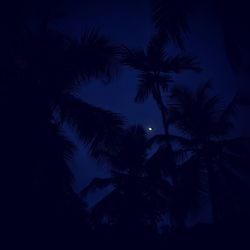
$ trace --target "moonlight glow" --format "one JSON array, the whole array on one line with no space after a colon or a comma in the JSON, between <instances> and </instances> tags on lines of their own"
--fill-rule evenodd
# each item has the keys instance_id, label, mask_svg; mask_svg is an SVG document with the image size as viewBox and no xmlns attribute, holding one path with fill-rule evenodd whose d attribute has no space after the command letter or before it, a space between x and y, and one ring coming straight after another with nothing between
<instances>
[{"instance_id":1,"label":"moonlight glow","mask_svg":"<svg viewBox=\"0 0 250 250\"><path fill-rule=\"evenodd\" d=\"M153 131L153 128L152 127L148 127L148 131L151 131L149 132Z\"/></svg>"}]
</instances>

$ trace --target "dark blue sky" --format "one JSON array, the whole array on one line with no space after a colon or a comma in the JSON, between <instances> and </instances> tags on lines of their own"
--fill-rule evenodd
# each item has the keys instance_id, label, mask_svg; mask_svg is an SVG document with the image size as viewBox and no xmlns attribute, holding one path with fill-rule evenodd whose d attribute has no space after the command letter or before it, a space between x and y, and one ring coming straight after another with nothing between
<instances>
[{"instance_id":1,"label":"dark blue sky","mask_svg":"<svg viewBox=\"0 0 250 250\"><path fill-rule=\"evenodd\" d=\"M154 30L151 20L151 11L149 1L128 0L118 1L83 1L83 4L77 5L72 9L70 15L62 20L54 22L53 26L75 37L79 37L82 31L88 28L97 27L117 45L125 45L129 47L145 47L148 41L153 34ZM190 20L191 34L186 43L188 53L198 57L204 70L201 74L188 73L175 77L178 83L194 87L209 79L213 80L216 92L220 92L222 96L226 99L230 98L235 89L239 86L239 81L245 81L246 78L236 77L229 64L224 46L221 25L211 4L202 2L197 8ZM160 115L157 110L152 99L143 104L135 104L133 100L136 92L136 73L126 68L122 68L120 73L113 81L110 85L104 85L100 82L94 81L89 84L85 84L78 94L86 101L94 105L102 107L122 114L127 118L128 124L132 124L139 123L145 126L151 126L159 133L162 129ZM95 176L103 176L105 172L104 168L97 167L95 161L89 158L82 146L79 146L72 163L72 168L75 175L76 183L75 188L78 190L85 185ZM170 46L169 53L174 53L176 49Z\"/></svg>"}]
</instances>

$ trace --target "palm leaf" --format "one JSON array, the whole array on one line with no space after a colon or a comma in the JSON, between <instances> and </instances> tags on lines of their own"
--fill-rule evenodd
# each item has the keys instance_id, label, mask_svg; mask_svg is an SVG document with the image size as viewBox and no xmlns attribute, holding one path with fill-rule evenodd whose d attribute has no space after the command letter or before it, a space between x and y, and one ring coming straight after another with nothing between
<instances>
[{"instance_id":1,"label":"palm leaf","mask_svg":"<svg viewBox=\"0 0 250 250\"><path fill-rule=\"evenodd\" d=\"M76 131L80 137L84 142L90 146L90 151L94 157L98 157L97 153L99 152L101 148L111 148L116 145L116 141L119 137L122 132L123 120L120 115L103 109L95 107L81 100L76 98L71 95L64 95L61 100L59 104L60 115L62 122L68 122Z\"/></svg>"},{"instance_id":2,"label":"palm leaf","mask_svg":"<svg viewBox=\"0 0 250 250\"><path fill-rule=\"evenodd\" d=\"M156 28L165 35L167 39L175 43L183 49L183 36L189 33L188 21L189 7L190 1L175 0L177 1L165 0L152 0L153 8L153 14L152 18Z\"/></svg>"},{"instance_id":3,"label":"palm leaf","mask_svg":"<svg viewBox=\"0 0 250 250\"><path fill-rule=\"evenodd\" d=\"M137 89L137 93L135 98L135 102L139 103L140 102L144 102L152 93L154 88L153 81L153 75L149 73L143 73L139 75L139 83Z\"/></svg>"},{"instance_id":4,"label":"palm leaf","mask_svg":"<svg viewBox=\"0 0 250 250\"><path fill-rule=\"evenodd\" d=\"M232 131L232 130L234 127L233 118L235 115L238 107L238 103L236 102L237 98L237 95L235 95L229 103L223 110L220 114L218 119L216 123L214 123L214 125L211 131L214 136L218 136L227 134Z\"/></svg>"},{"instance_id":5,"label":"palm leaf","mask_svg":"<svg viewBox=\"0 0 250 250\"><path fill-rule=\"evenodd\" d=\"M169 88L169 83L171 83L173 81L171 77L168 75L155 75L149 72L142 72L138 77L139 82L137 92L137 94L134 101L138 103L143 102L152 94L154 95L155 91L155 84L158 83L163 92L167 92Z\"/></svg>"},{"instance_id":6,"label":"palm leaf","mask_svg":"<svg viewBox=\"0 0 250 250\"><path fill-rule=\"evenodd\" d=\"M92 77L101 78L99 77L104 77L110 80L113 75L117 72L118 66L118 49L110 43L110 41L96 30L86 30L81 36L80 41L73 41L70 46L70 49L68 55L68 65L84 79L88 79Z\"/></svg>"},{"instance_id":7,"label":"palm leaf","mask_svg":"<svg viewBox=\"0 0 250 250\"><path fill-rule=\"evenodd\" d=\"M111 185L116 185L119 180L119 178L115 177L112 177L108 178L95 178L80 192L80 196L84 197L90 193L95 192L96 190L105 188Z\"/></svg>"},{"instance_id":8,"label":"palm leaf","mask_svg":"<svg viewBox=\"0 0 250 250\"><path fill-rule=\"evenodd\" d=\"M65 135L61 129L58 130L58 135L60 139L60 141L59 145L62 145L63 147L62 152L64 152L64 156L66 161L71 160L74 152L76 148L75 144L70 140Z\"/></svg>"},{"instance_id":9,"label":"palm leaf","mask_svg":"<svg viewBox=\"0 0 250 250\"><path fill-rule=\"evenodd\" d=\"M147 61L151 68L151 70L159 70L161 67L162 63L166 57L167 55L165 49L166 44L166 40L165 37L158 33L153 36L149 42L147 48Z\"/></svg>"},{"instance_id":10,"label":"palm leaf","mask_svg":"<svg viewBox=\"0 0 250 250\"><path fill-rule=\"evenodd\" d=\"M191 70L195 72L201 72L201 69L199 65L199 62L193 57L188 56L184 55L177 55L173 57L168 57L165 61L163 66L162 67L163 72L169 73L173 72L174 73L181 73L184 71Z\"/></svg>"},{"instance_id":11,"label":"palm leaf","mask_svg":"<svg viewBox=\"0 0 250 250\"><path fill-rule=\"evenodd\" d=\"M140 49L133 49L133 50L126 47L122 47L120 52L121 58L122 63L136 70L141 71L147 71L149 68L147 64L147 57L144 51Z\"/></svg>"}]
</instances>

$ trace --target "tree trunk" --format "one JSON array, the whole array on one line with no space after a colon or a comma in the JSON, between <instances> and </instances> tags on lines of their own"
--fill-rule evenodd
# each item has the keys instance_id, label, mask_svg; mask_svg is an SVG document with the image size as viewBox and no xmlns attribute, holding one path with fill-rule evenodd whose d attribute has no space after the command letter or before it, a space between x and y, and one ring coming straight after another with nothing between
<instances>
[{"instance_id":1,"label":"tree trunk","mask_svg":"<svg viewBox=\"0 0 250 250\"><path fill-rule=\"evenodd\" d=\"M159 85L157 85L155 91L154 98L161 113L162 120L164 128L164 131L167 138L166 141L167 147L168 145L169 152L172 157L171 164L174 164L172 176L173 189L175 193L174 195L173 202L173 209L172 214L175 226L177 231L181 232L181 231L185 230L186 226L185 223L185 219L183 216L183 212L182 214L181 209L178 208L179 204L178 199L179 201L179 197L178 191L179 185L177 169L177 166L174 159L172 146L169 137L169 127L168 112L167 108L164 104L162 98L161 91L159 87Z\"/></svg>"},{"instance_id":2,"label":"tree trunk","mask_svg":"<svg viewBox=\"0 0 250 250\"><path fill-rule=\"evenodd\" d=\"M154 98L161 113L161 115L163 123L165 135L167 136L169 135L168 122L168 116L167 118L168 113L167 108L164 104L163 102L160 88L158 84L156 84L156 87L153 93Z\"/></svg>"},{"instance_id":3,"label":"tree trunk","mask_svg":"<svg viewBox=\"0 0 250 250\"><path fill-rule=\"evenodd\" d=\"M169 131L167 117L167 111L165 107L164 108L163 104L159 104L160 108L159 106L161 114L164 128L165 135L167 136L169 135Z\"/></svg>"},{"instance_id":4,"label":"tree trunk","mask_svg":"<svg viewBox=\"0 0 250 250\"><path fill-rule=\"evenodd\" d=\"M217 198L216 200L218 190L215 189L215 187L214 172L212 168L213 168L212 164L210 165L208 165L207 168L208 178L209 192L211 207L213 221L215 224L219 222L219 217L217 203Z\"/></svg>"}]
</instances>

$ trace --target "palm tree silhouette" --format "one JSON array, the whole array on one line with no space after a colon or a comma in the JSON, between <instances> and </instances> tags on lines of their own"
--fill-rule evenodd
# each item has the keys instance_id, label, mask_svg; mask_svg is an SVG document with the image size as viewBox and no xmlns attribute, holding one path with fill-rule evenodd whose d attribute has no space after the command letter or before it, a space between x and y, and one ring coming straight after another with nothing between
<instances>
[{"instance_id":1,"label":"palm tree silhouette","mask_svg":"<svg viewBox=\"0 0 250 250\"><path fill-rule=\"evenodd\" d=\"M54 239L62 233L68 235L69 240L80 234L81 230L75 234L69 230L73 224L78 225L77 219L82 220L80 213L83 209L72 189L69 166L65 160L65 156L70 157L70 151L65 150L63 145L66 141L61 138L62 125L67 121L77 131L82 139L89 145L90 151L94 154L94 149L111 146L115 139L115 131L119 132L123 123L119 115L90 105L70 94L74 87L91 78L103 78L110 79L116 66L116 49L110 42L96 31L89 31L83 34L80 40L74 40L63 34L47 29L33 31L26 29L19 29L18 37L12 36L10 42L6 45L3 57L6 61L1 94L3 104L8 108L8 112L4 112L4 125L7 120L6 129L13 131L4 136L4 140L9 151L6 155L6 163L10 162L10 169L16 172L15 183L24 189L19 191L24 195L16 198L19 205L15 212L17 216L17 221L21 221L20 225L27 224L27 228L35 228L39 231L28 232L34 236L34 240L45 235L55 235ZM16 190L13 190L13 197L17 197ZM26 183L25 188L20 184ZM14 148L13 141L17 141Z\"/></svg>"},{"instance_id":2,"label":"palm tree silhouette","mask_svg":"<svg viewBox=\"0 0 250 250\"><path fill-rule=\"evenodd\" d=\"M189 34L189 29L188 18L190 13L193 0L191 1L179 0L175 1L169 0L152 0L152 20L154 24L156 29L170 41L182 48L184 47L183 39L185 35Z\"/></svg>"},{"instance_id":3,"label":"palm tree silhouette","mask_svg":"<svg viewBox=\"0 0 250 250\"><path fill-rule=\"evenodd\" d=\"M160 111L163 123L166 143L168 144L163 150L167 157L169 166L165 166L166 168L171 166L171 173L173 185L177 187L178 182L177 178L176 167L172 167L175 163L174 156L175 158L175 153L173 152L169 137L169 113L163 94L165 93L169 93L170 85L173 81L172 74L182 73L184 71L191 70L196 72L200 72L200 68L196 59L192 57L182 54L177 55L172 57L167 54L165 50L166 42L166 37L161 34L156 34L151 40L146 50L130 50L125 48L122 54L122 60L124 64L129 66L139 72L139 81L137 94L135 98L135 102L143 102L151 95L152 95ZM178 228L183 228L183 220L177 219L180 216L176 216L175 220Z\"/></svg>"},{"instance_id":4,"label":"palm tree silhouette","mask_svg":"<svg viewBox=\"0 0 250 250\"><path fill-rule=\"evenodd\" d=\"M234 136L235 122L233 118L236 113L238 98L236 94L228 105L223 105L218 96L209 95L208 91L211 87L211 83L207 82L194 92L182 87L173 89L171 100L175 102L176 106L171 108L171 121L177 130L177 135L171 135L172 143L177 145L186 152L178 171L181 185L182 194L184 199L182 202L193 206L197 206L199 200L205 193L209 193L212 205L213 218L216 223L224 216L225 216L230 207L235 213L234 209L238 209L237 204L240 190L239 186L240 180L238 176L248 172L247 167L249 164L249 150L250 142L249 138L240 137ZM160 143L164 143L165 139L165 135L158 135L151 139ZM187 196L189 200L195 202L188 202Z\"/></svg>"},{"instance_id":5,"label":"palm tree silhouette","mask_svg":"<svg viewBox=\"0 0 250 250\"><path fill-rule=\"evenodd\" d=\"M241 0L239 2L231 1L230 3L223 1L207 1L212 3L212 6L219 18L218 19L222 27L224 45L229 62L233 70L238 73L249 73L249 65L243 56L249 53L249 46L246 45L249 40L249 34L244 31L249 29L249 19L247 9L247 1ZM198 10L194 8L198 4L198 0L175 0L177 1L170 0L152 0L152 20L156 29L169 40L183 49L184 47L184 38L190 34L189 21L189 17L194 11ZM231 16L234 16L234 21L232 20Z\"/></svg>"},{"instance_id":6,"label":"palm tree silhouette","mask_svg":"<svg viewBox=\"0 0 250 250\"><path fill-rule=\"evenodd\" d=\"M136 236L139 240L139 237L149 233L155 234L157 231L157 224L168 210L169 204L169 195L171 191L171 185L163 179L163 174L157 171L155 157L147 157L148 146L146 132L141 126L133 126L126 130L121 138L120 143L116 151L110 152L102 152L103 156L106 162L110 164L111 168L111 177L107 178L96 178L86 187L82 190L81 194L83 197L90 192L112 185L114 189L99 202L95 205L92 211L92 216L95 226L102 224L105 217L108 224L116 228L119 232L128 236Z\"/></svg>"},{"instance_id":7,"label":"palm tree silhouette","mask_svg":"<svg viewBox=\"0 0 250 250\"><path fill-rule=\"evenodd\" d=\"M166 40L164 36L157 34L152 38L147 47L146 51L141 49L137 50L131 50L125 47L122 54L122 60L125 65L127 65L139 73L138 79L139 83L138 86L138 90L135 99L136 102L143 102L151 95L152 95L161 113L163 123L166 135L168 133L168 124L167 117L168 115L167 108L164 102L163 94L169 91L170 83L173 82L172 74L177 73L181 73L184 71L191 70L196 72L200 71L197 61L192 57L186 55L180 54L173 57L169 56L168 55L165 50Z\"/></svg>"},{"instance_id":8,"label":"palm tree silhouette","mask_svg":"<svg viewBox=\"0 0 250 250\"><path fill-rule=\"evenodd\" d=\"M85 142L90 145L91 152L94 153L95 147L102 146L106 146L114 140L115 131L118 131L122 125L121 117L117 114L90 105L73 96L71 92L74 87L91 78L108 77L110 80L115 64L115 48L101 35L96 31L85 32L82 36L80 41L75 41L64 35L53 31L48 30L40 33L28 33L26 38L28 42L19 54L22 60L21 71L23 75L21 93L25 91L24 96L27 96L24 103L27 105L26 109L30 117L26 117L34 126L40 130L35 133L43 133L42 129L50 131L49 127L53 125L60 127L67 121ZM111 135L111 128L114 128Z\"/></svg>"}]
</instances>

